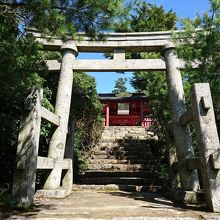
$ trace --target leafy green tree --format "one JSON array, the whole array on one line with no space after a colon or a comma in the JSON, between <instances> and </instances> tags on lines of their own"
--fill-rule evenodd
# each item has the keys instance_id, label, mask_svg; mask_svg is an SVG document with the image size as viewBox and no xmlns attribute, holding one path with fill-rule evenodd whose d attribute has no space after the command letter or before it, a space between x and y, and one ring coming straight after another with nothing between
<instances>
[{"instance_id":1,"label":"leafy green tree","mask_svg":"<svg viewBox=\"0 0 220 220\"><path fill-rule=\"evenodd\" d=\"M101 31L110 29L114 23L115 16L121 13L122 6L123 0L114 0L110 1L100 0L96 1L90 0L72 0L74 1L66 0L44 0L40 1L30 0L12 0L8 1L4 0L0 0L0 6L1 12L4 16L8 13L15 17L17 22L15 24L16 26L21 25L28 27L37 28L41 33L48 34L52 36L57 35L66 38L66 34L76 36L77 32L84 31L91 36L95 37Z\"/></svg>"},{"instance_id":2,"label":"leafy green tree","mask_svg":"<svg viewBox=\"0 0 220 220\"><path fill-rule=\"evenodd\" d=\"M1 125L0 130L0 169L1 182L11 182L13 175L13 161L15 161L15 156L17 144L17 137L24 98L29 94L33 87L43 87L46 93L47 100L44 101L44 104L51 109L54 109L50 102L54 103L54 99L56 92L54 87L50 87L48 82L46 65L43 61L45 57L48 58L56 56L56 54L40 52L41 46L35 42L33 37L25 31L30 27L35 28L45 35L57 36L66 39L68 35L77 38L77 31L85 31L90 37L102 37L102 31L110 29L114 22L115 18L121 11L121 6L124 0L114 0L110 1L100 0L96 1L90 0L76 0L72 1L68 0L44 0L40 1L32 0L0 0L0 94L0 121ZM49 137L47 125L42 131L44 137Z\"/></svg>"},{"instance_id":3,"label":"leafy green tree","mask_svg":"<svg viewBox=\"0 0 220 220\"><path fill-rule=\"evenodd\" d=\"M127 92L126 81L127 83L127 78L123 78L121 77L116 80L115 81L115 85L113 91L112 89L112 93L116 93L117 94L121 93L125 93Z\"/></svg>"},{"instance_id":4,"label":"leafy green tree","mask_svg":"<svg viewBox=\"0 0 220 220\"><path fill-rule=\"evenodd\" d=\"M127 78L126 78L121 77L116 80L115 81L115 85L113 91L112 89L112 93L114 93L117 95L115 96L121 97L125 97L130 95L128 91L126 86ZM118 103L118 109L121 110L128 110L129 108L129 107L128 103Z\"/></svg>"},{"instance_id":5,"label":"leafy green tree","mask_svg":"<svg viewBox=\"0 0 220 220\"><path fill-rule=\"evenodd\" d=\"M184 32L182 32L176 36L180 41L178 46L177 49L178 56L186 61L186 68L184 78L187 97L188 96L190 87L189 85L200 82L206 82L210 83L213 100L216 116L218 128L220 132L220 98L219 94L220 82L220 21L220 0L210 0L210 8L209 12L206 12L201 15L198 14L194 20L184 19L181 21ZM194 64L198 65L198 69L192 69L192 65L196 65Z\"/></svg>"},{"instance_id":6,"label":"leafy green tree","mask_svg":"<svg viewBox=\"0 0 220 220\"><path fill-rule=\"evenodd\" d=\"M133 3L132 8L132 9L129 14L128 12L125 17L121 17L121 20L115 24L115 31L118 32L133 32L164 31L173 29L176 21L176 14L171 10L167 12L164 10L163 6L159 6L152 4L145 2L147 1L141 0L137 0Z\"/></svg>"},{"instance_id":7,"label":"leafy green tree","mask_svg":"<svg viewBox=\"0 0 220 220\"><path fill-rule=\"evenodd\" d=\"M39 47L31 36L23 38L19 36L17 19L12 12L4 12L0 14L0 67L0 121L1 125L0 130L0 172L1 179L0 184L3 183L11 182L13 174L13 165L17 143L17 137L20 119L23 110L22 105L27 94L31 91L33 87L42 87L44 81L42 77L45 75L45 67L42 61L42 57L38 52ZM40 68L42 73L38 73Z\"/></svg>"}]
</instances>

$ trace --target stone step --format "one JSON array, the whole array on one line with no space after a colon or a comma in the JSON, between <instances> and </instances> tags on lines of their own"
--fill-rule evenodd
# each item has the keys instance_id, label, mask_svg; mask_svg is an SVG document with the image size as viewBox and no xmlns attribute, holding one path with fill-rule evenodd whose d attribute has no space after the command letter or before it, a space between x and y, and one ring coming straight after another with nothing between
<instances>
[{"instance_id":1,"label":"stone step","mask_svg":"<svg viewBox=\"0 0 220 220\"><path fill-rule=\"evenodd\" d=\"M87 184L92 185L92 184L99 185L113 184L132 185L138 185L136 186L145 185L163 185L165 181L159 178L150 178L132 177L98 177L96 178L83 178L80 180L79 178L79 183Z\"/></svg>"},{"instance_id":2,"label":"stone step","mask_svg":"<svg viewBox=\"0 0 220 220\"><path fill-rule=\"evenodd\" d=\"M95 155L114 155L118 156L116 155L131 156L135 156L139 158L140 158L140 156L146 157L151 156L149 157L153 156L152 152L147 150L145 151L137 150L137 149L132 150L118 149L111 149L107 150L103 150L93 151L92 154Z\"/></svg>"},{"instance_id":3,"label":"stone step","mask_svg":"<svg viewBox=\"0 0 220 220\"><path fill-rule=\"evenodd\" d=\"M116 164L115 160L119 160L120 161L119 163L135 164L136 163L147 163L149 161L152 163L155 163L151 161L154 161L154 159L152 155L145 155L147 156L141 155L136 155L126 156L122 154L109 155L109 154L107 155L92 155L90 160L92 161L96 160L99 161L104 160L108 161L112 160L114 164L115 162ZM155 160L155 162L159 162L159 160ZM134 157L131 157L132 156Z\"/></svg>"},{"instance_id":4,"label":"stone step","mask_svg":"<svg viewBox=\"0 0 220 220\"><path fill-rule=\"evenodd\" d=\"M151 152L133 151L127 151L123 150L119 151L111 151L111 150L107 152L105 151L96 151L92 153L93 157L95 157L97 155L103 155L108 157L113 156L116 158L121 158L121 159L125 158L134 157L142 159L152 159L154 158Z\"/></svg>"},{"instance_id":5,"label":"stone step","mask_svg":"<svg viewBox=\"0 0 220 220\"><path fill-rule=\"evenodd\" d=\"M106 158L108 159L89 159L89 163L92 164L146 164L151 165L149 164L155 165L159 163L159 160L146 160L137 158L127 159L110 159Z\"/></svg>"},{"instance_id":6,"label":"stone step","mask_svg":"<svg viewBox=\"0 0 220 220\"><path fill-rule=\"evenodd\" d=\"M100 149L100 147L106 147L110 148L117 147L123 147L136 148L140 147L138 148L147 148L151 149L152 143L145 141L147 140L139 141L141 140L134 141L136 140L123 141L119 140L121 141L106 141L98 142L100 143L96 144L95 149Z\"/></svg>"},{"instance_id":7,"label":"stone step","mask_svg":"<svg viewBox=\"0 0 220 220\"><path fill-rule=\"evenodd\" d=\"M104 170L88 170L81 174L79 174L79 178L81 178L83 176L87 178L104 177L131 177L148 178L153 178L158 177L159 174L156 172L125 172L121 171L117 172L113 172Z\"/></svg>"},{"instance_id":8,"label":"stone step","mask_svg":"<svg viewBox=\"0 0 220 220\"><path fill-rule=\"evenodd\" d=\"M144 144L138 145L138 144L136 145L132 143L131 145L126 143L122 144L120 144L114 145L108 144L104 145L106 144L99 145L94 148L95 151L104 150L125 150L129 151L127 150L133 151L131 150L138 151L136 150L141 151L151 151L151 149L148 145Z\"/></svg>"},{"instance_id":9,"label":"stone step","mask_svg":"<svg viewBox=\"0 0 220 220\"><path fill-rule=\"evenodd\" d=\"M135 140L140 141L144 141L153 139L157 140L157 137L153 137L148 135L142 134L128 134L122 135L116 134L118 135L110 135L102 136L102 140L103 142L112 141L117 141L117 140L121 141L126 140L130 141Z\"/></svg>"},{"instance_id":10,"label":"stone step","mask_svg":"<svg viewBox=\"0 0 220 220\"><path fill-rule=\"evenodd\" d=\"M165 192L164 186L157 186L153 185L149 186L145 185L144 186L130 185L119 185L115 184L99 185L86 185L74 184L73 186L73 190L77 191L80 190L87 190L104 191L118 191L135 192L152 192L156 193L161 192Z\"/></svg>"},{"instance_id":11,"label":"stone step","mask_svg":"<svg viewBox=\"0 0 220 220\"><path fill-rule=\"evenodd\" d=\"M101 153L96 153L98 154L93 154L89 157L92 159L115 159L132 160L141 159L145 161L152 160L155 158L153 157L152 153L151 153L144 155L139 155L141 154L137 155L131 154L130 155L118 154L117 153L112 155L111 154Z\"/></svg>"},{"instance_id":12,"label":"stone step","mask_svg":"<svg viewBox=\"0 0 220 220\"><path fill-rule=\"evenodd\" d=\"M132 126L134 127L131 127L127 126L129 127L124 126L118 127L114 126L114 127L112 126L110 127L105 127L104 132L105 133L109 133L109 132L111 133L112 131L116 131L120 133L133 132L133 133L138 132L148 133L150 131L146 131L145 128L141 127L136 127Z\"/></svg>"},{"instance_id":13,"label":"stone step","mask_svg":"<svg viewBox=\"0 0 220 220\"><path fill-rule=\"evenodd\" d=\"M136 144L134 145L139 144L148 144L154 140L150 140L144 139L145 140L129 139L124 139L126 138L120 139L115 139L117 138L111 139L106 139L102 138L101 140L100 138L99 144Z\"/></svg>"},{"instance_id":14,"label":"stone step","mask_svg":"<svg viewBox=\"0 0 220 220\"><path fill-rule=\"evenodd\" d=\"M104 132L108 132L111 131L109 132L113 131L124 132L128 131L126 132L133 131L146 131L144 130L146 129L141 126L108 126L110 127L105 127Z\"/></svg>"},{"instance_id":15,"label":"stone step","mask_svg":"<svg viewBox=\"0 0 220 220\"><path fill-rule=\"evenodd\" d=\"M97 146L91 150L96 151L104 150L107 151L112 150L116 151L117 149L117 151L121 150L130 151L151 151L151 148L149 146L145 145L124 145L120 144L122 145L103 145Z\"/></svg>"},{"instance_id":16,"label":"stone step","mask_svg":"<svg viewBox=\"0 0 220 220\"><path fill-rule=\"evenodd\" d=\"M102 151L107 153L110 152L128 152L137 153L135 152L140 153L149 153L153 151L148 147L146 146L138 147L140 146L111 146L113 147L107 146L102 146L99 148L95 148L91 151L94 152L98 152Z\"/></svg>"},{"instance_id":17,"label":"stone step","mask_svg":"<svg viewBox=\"0 0 220 220\"><path fill-rule=\"evenodd\" d=\"M140 148L136 147L136 148L134 147L130 148L132 147L127 147L121 146L123 147L115 147L113 148L103 147L103 149L94 149L92 152L96 154L97 153L106 153L113 152L111 153L118 152L129 153L144 154L142 153L147 154L151 153L151 150L148 148Z\"/></svg>"},{"instance_id":18,"label":"stone step","mask_svg":"<svg viewBox=\"0 0 220 220\"><path fill-rule=\"evenodd\" d=\"M92 153L96 154L103 153L118 153L116 152L128 153L130 152L139 154L142 153L151 153L153 152L149 149L147 148L143 149L145 148L141 149L135 148L117 147L118 148L114 147L114 148L103 147L100 149L94 149L93 148Z\"/></svg>"},{"instance_id":19,"label":"stone step","mask_svg":"<svg viewBox=\"0 0 220 220\"><path fill-rule=\"evenodd\" d=\"M117 171L156 171L159 167L155 165L143 164L102 164L98 163L100 164L89 164L88 169L89 170L100 170Z\"/></svg>"},{"instance_id":20,"label":"stone step","mask_svg":"<svg viewBox=\"0 0 220 220\"><path fill-rule=\"evenodd\" d=\"M104 130L103 134L102 135L102 136L109 135L119 135L134 134L147 134L149 133L144 130L136 129L138 130L130 130L132 129L128 130L121 130L115 129L113 130ZM150 132L149 135L151 134Z\"/></svg>"},{"instance_id":21,"label":"stone step","mask_svg":"<svg viewBox=\"0 0 220 220\"><path fill-rule=\"evenodd\" d=\"M127 160L125 159L129 160L131 159L135 159L138 157L134 155L128 156L124 156L122 157L118 156L118 157L115 155L101 154L92 154L90 158L93 159L123 159Z\"/></svg>"},{"instance_id":22,"label":"stone step","mask_svg":"<svg viewBox=\"0 0 220 220\"><path fill-rule=\"evenodd\" d=\"M112 135L116 134L114 135L120 134L124 135L129 134L147 134L151 135L152 133L153 132L146 131L143 129L132 129L128 130L130 129L124 130L113 129L111 130L104 130L103 135L112 134Z\"/></svg>"}]
</instances>

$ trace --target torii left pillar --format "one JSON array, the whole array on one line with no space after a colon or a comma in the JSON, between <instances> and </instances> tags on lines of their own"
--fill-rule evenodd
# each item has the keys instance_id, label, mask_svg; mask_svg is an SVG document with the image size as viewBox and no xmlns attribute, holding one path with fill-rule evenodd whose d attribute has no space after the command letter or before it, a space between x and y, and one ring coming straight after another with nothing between
<instances>
[{"instance_id":1,"label":"torii left pillar","mask_svg":"<svg viewBox=\"0 0 220 220\"><path fill-rule=\"evenodd\" d=\"M48 157L54 159L54 165L53 169L45 182L44 189L54 190L59 188L60 186L62 171L62 165L64 157L65 147L68 128L68 123L70 110L72 90L73 78L73 67L72 62L75 58L77 54L77 49L75 43L72 41L68 41L62 45L61 49L62 55L62 59L60 75L57 94L56 99L55 112L60 118L60 126L56 130L53 135L50 142L49 149Z\"/></svg>"}]
</instances>

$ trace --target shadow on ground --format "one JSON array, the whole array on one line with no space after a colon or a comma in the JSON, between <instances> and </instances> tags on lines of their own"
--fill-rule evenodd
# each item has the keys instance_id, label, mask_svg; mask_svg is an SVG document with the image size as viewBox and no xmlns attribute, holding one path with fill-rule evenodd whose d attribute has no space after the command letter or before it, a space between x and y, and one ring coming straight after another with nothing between
<instances>
[{"instance_id":1,"label":"shadow on ground","mask_svg":"<svg viewBox=\"0 0 220 220\"><path fill-rule=\"evenodd\" d=\"M3 206L1 203L0 206L0 219L13 219L13 216L19 216L21 217L23 216L28 218L29 217L34 217L42 210L55 210L56 208L52 205L46 205L36 204L27 209L12 208L8 206ZM18 219L17 217L15 218Z\"/></svg>"},{"instance_id":2,"label":"shadow on ground","mask_svg":"<svg viewBox=\"0 0 220 220\"><path fill-rule=\"evenodd\" d=\"M99 193L104 193L112 196L121 197L125 197L130 198L132 199L146 202L146 206L142 206L142 207L151 208L156 208L154 209L161 208L172 208L176 210L187 211L191 210L194 211L208 211L205 205L206 204L200 204L196 205L192 204L187 204L175 202L170 201L172 200L167 199L167 195L165 194L158 193L138 192L125 192L120 191L116 192L101 192Z\"/></svg>"},{"instance_id":3,"label":"shadow on ground","mask_svg":"<svg viewBox=\"0 0 220 220\"><path fill-rule=\"evenodd\" d=\"M11 209L2 209L0 203L0 219L21 219L56 218L64 219L68 218L72 219L76 218L81 219L89 218L98 219L111 219L114 217L136 217L140 216L157 217L195 217L195 219L200 216L200 212L206 214L206 210L204 206L187 205L174 203L166 198L165 195L157 193L134 192L110 191L73 191L72 194L64 199L45 199L41 198L37 200L34 206L27 210Z\"/></svg>"}]
</instances>

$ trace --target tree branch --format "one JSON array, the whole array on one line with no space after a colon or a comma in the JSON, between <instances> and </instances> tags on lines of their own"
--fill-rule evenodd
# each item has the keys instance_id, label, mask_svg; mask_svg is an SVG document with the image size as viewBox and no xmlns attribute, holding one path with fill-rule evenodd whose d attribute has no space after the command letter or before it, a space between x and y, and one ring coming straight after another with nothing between
<instances>
[{"instance_id":1,"label":"tree branch","mask_svg":"<svg viewBox=\"0 0 220 220\"><path fill-rule=\"evenodd\" d=\"M25 5L24 3L20 2L16 3L18 2L8 2L2 1L0 0L0 6L4 6L17 7L21 7Z\"/></svg>"}]
</instances>

